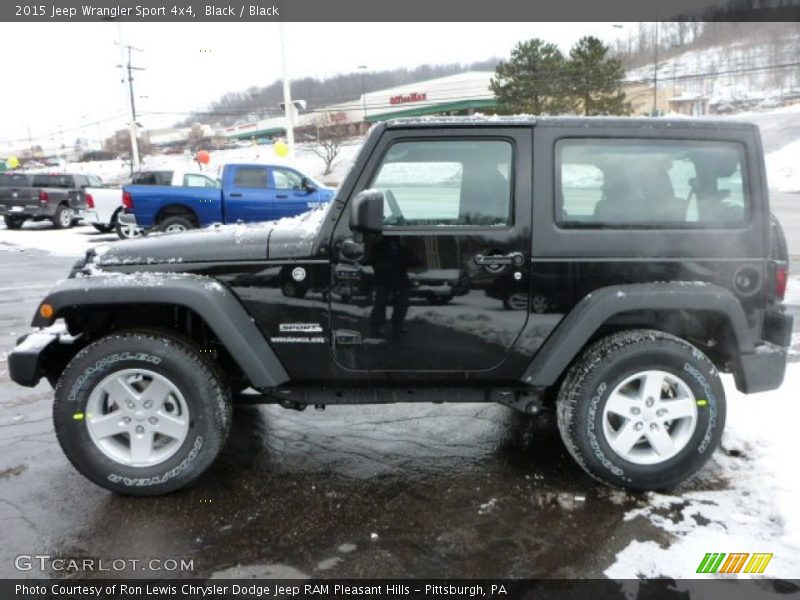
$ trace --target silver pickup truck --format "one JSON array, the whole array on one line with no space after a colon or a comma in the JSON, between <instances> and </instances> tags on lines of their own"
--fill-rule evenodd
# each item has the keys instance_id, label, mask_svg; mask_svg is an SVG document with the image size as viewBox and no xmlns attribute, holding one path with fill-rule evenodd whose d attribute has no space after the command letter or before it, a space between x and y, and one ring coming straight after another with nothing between
<instances>
[{"instance_id":1,"label":"silver pickup truck","mask_svg":"<svg viewBox=\"0 0 800 600\"><path fill-rule=\"evenodd\" d=\"M96 176L79 174L43 173L28 173L13 172L0 174L0 212L8 229L20 229L26 220L51 220L55 228L61 229L73 226L86 208L85 190L88 186L103 185Z\"/></svg>"}]
</instances>

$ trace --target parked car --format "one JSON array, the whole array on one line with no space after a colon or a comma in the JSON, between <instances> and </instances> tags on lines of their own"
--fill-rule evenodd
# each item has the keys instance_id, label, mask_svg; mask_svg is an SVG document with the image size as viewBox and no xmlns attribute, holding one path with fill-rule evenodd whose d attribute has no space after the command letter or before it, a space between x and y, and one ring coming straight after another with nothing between
<instances>
[{"instance_id":1,"label":"parked car","mask_svg":"<svg viewBox=\"0 0 800 600\"><path fill-rule=\"evenodd\" d=\"M223 167L220 185L213 183L199 187L150 186L132 185L123 187L123 202L126 212L118 219L123 225L140 227L146 230L156 229L166 232L178 232L218 223L268 221L305 212L332 199L334 191L289 167L259 164L230 164Z\"/></svg>"},{"instance_id":2,"label":"parked car","mask_svg":"<svg viewBox=\"0 0 800 600\"><path fill-rule=\"evenodd\" d=\"M0 212L3 216L6 227L10 229L20 229L27 220L39 221L51 220L55 228L68 228L77 223L86 207L85 190L88 186L101 186L101 181L93 175L50 173L22 174L13 172L0 175Z\"/></svg>"},{"instance_id":3,"label":"parked car","mask_svg":"<svg viewBox=\"0 0 800 600\"><path fill-rule=\"evenodd\" d=\"M258 400L300 410L310 406L425 401L496 401L532 416L552 408L566 448L581 468L602 483L638 490L664 489L683 481L703 466L719 445L725 424L726 401L720 373L729 373L743 395L775 389L783 382L793 321L784 304L789 260L779 223L772 217L758 126L728 120L548 118L393 120L373 127L332 204L301 216L256 226L231 226L115 244L101 252L89 251L43 299L33 319L34 332L21 338L8 359L9 374L16 383L34 387L43 376L55 387L54 422L59 443L73 465L90 480L110 490L135 496L176 491L199 477L218 456L230 428L233 402ZM506 311L485 296L498 277L527 282L527 296L536 294L542 272L560 281L558 312ZM438 271L437 282L461 281L468 289L455 303L408 305L410 272ZM329 291L347 280L359 280L361 265L372 265L375 290L364 306L348 303ZM281 290L287 276L320 292L303 297Z\"/></svg>"},{"instance_id":4,"label":"parked car","mask_svg":"<svg viewBox=\"0 0 800 600\"><path fill-rule=\"evenodd\" d=\"M119 223L118 216L124 211L122 187L96 188L91 187L86 189L87 209L84 213L83 220L91 224L99 231L105 233L115 230L121 239L128 239L141 236L143 231L138 226ZM175 170L160 170L156 171L141 171L134 174L132 181L137 185L181 186L188 187L201 187L205 188L218 186L217 180L208 173L191 171Z\"/></svg>"}]
</instances>

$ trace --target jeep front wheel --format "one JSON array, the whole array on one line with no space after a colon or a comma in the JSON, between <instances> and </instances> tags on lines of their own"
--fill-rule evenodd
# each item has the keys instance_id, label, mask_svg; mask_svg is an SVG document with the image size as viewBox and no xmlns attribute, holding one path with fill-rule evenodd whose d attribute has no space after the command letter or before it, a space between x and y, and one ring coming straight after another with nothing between
<instances>
[{"instance_id":1,"label":"jeep front wheel","mask_svg":"<svg viewBox=\"0 0 800 600\"><path fill-rule=\"evenodd\" d=\"M559 430L569 452L584 470L604 483L639 490L654 490L668 488L688 478L704 465L719 444L725 421L725 394L717 370L708 358L688 342L660 331L632 330L614 334L600 340L586 350L569 371L562 385L557 404Z\"/></svg>"},{"instance_id":2,"label":"jeep front wheel","mask_svg":"<svg viewBox=\"0 0 800 600\"><path fill-rule=\"evenodd\" d=\"M96 484L119 493L135 495L156 495L173 491L190 483L207 469L221 450L230 426L231 401L230 392L216 366L181 339L166 334L142 331L109 335L85 347L69 364L59 380L55 391L54 418L56 434L64 452L77 469Z\"/></svg>"}]
</instances>

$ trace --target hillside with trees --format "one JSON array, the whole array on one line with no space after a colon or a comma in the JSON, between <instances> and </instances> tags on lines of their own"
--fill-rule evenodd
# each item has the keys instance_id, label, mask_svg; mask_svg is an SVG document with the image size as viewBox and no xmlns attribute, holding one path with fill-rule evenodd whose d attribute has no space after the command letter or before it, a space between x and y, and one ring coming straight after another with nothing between
<instances>
[{"instance_id":1,"label":"hillside with trees","mask_svg":"<svg viewBox=\"0 0 800 600\"><path fill-rule=\"evenodd\" d=\"M332 104L356 100L361 96L363 90L369 92L474 70L494 70L499 59L491 58L483 61L467 64L424 65L411 69L400 69L376 71L355 72L322 79L308 77L292 80L292 98L305 100L309 111ZM217 126L227 126L282 114L278 104L283 101L282 82L278 79L264 87L252 87L247 90L227 93L210 105L207 111L194 113L175 126L186 127L196 123L205 123Z\"/></svg>"}]
</instances>

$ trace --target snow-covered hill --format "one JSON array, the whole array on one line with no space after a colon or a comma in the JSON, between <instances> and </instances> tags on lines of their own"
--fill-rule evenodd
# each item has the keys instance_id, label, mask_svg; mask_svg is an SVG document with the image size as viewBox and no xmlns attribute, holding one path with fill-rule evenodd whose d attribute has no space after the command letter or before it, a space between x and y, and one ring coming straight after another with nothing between
<instances>
[{"instance_id":1,"label":"snow-covered hill","mask_svg":"<svg viewBox=\"0 0 800 600\"><path fill-rule=\"evenodd\" d=\"M796 58L800 55L800 35L757 43L741 41L730 44L695 50L689 50L658 62L659 89L664 91L670 96L699 96L708 98L711 111L715 113L733 113L748 109L763 109L783 106L788 101L800 98L800 67ZM652 86L654 70L652 63L627 72L627 80L631 82L642 82Z\"/></svg>"}]
</instances>

